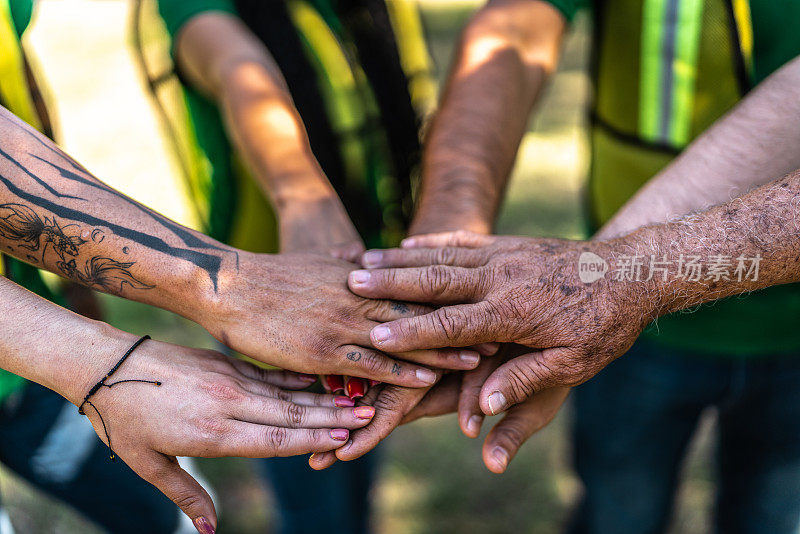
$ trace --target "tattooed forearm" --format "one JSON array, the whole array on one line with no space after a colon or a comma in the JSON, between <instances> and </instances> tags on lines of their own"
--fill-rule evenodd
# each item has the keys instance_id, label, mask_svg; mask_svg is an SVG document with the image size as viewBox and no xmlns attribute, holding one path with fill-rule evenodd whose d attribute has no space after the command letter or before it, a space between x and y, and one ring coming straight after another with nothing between
<instances>
[{"instance_id":1,"label":"tattooed forearm","mask_svg":"<svg viewBox=\"0 0 800 534\"><path fill-rule=\"evenodd\" d=\"M130 271L135 262L121 262L108 257L96 256L83 260L83 265L77 266L81 249L88 241L72 231L76 224L61 225L55 218L41 217L30 207L17 203L0 204L0 236L10 242L6 245L12 253L15 245L30 252L36 252L38 256L28 253L25 258L30 262L43 265L53 263L62 274L85 285L113 293L120 293L126 284L133 289L149 289L153 287L138 280ZM92 241L101 242L104 238L103 232L97 228L90 233ZM48 252L56 256L50 262L47 258Z\"/></svg>"},{"instance_id":2,"label":"tattooed forearm","mask_svg":"<svg viewBox=\"0 0 800 534\"><path fill-rule=\"evenodd\" d=\"M229 254L238 266L238 252L198 233L181 226L152 210L143 206L96 179L81 166L40 135L5 111L0 109L0 128L9 133L0 145L0 182L9 191L2 200L11 203L20 203L43 214L40 221L45 228L43 233L57 239L58 225L49 223L44 213L51 218L107 230L119 237L168 256L189 262L203 270L216 291L224 257ZM78 267L78 272L90 272L94 270L89 263ZM121 216L120 211L133 208L129 216ZM67 241L60 241L61 251L71 244ZM38 232L34 226L25 231ZM51 241L42 239L42 247ZM112 255L102 254L110 260Z\"/></svg>"}]
</instances>

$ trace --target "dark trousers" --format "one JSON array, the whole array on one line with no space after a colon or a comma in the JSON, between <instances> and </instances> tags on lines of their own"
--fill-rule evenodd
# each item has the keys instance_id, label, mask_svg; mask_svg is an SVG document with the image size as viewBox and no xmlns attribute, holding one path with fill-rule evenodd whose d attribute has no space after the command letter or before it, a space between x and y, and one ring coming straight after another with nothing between
<instances>
[{"instance_id":1,"label":"dark trousers","mask_svg":"<svg viewBox=\"0 0 800 534\"><path fill-rule=\"evenodd\" d=\"M666 350L641 340L631 351L573 393L576 414L574 426L575 467L586 488L571 529L574 534L637 534L665 532L670 517L681 464L703 409L714 407L719 412L716 460L718 487L714 523L716 533L795 534L800 531L800 356L778 356L753 360L713 359L706 355Z\"/></svg>"}]
</instances>

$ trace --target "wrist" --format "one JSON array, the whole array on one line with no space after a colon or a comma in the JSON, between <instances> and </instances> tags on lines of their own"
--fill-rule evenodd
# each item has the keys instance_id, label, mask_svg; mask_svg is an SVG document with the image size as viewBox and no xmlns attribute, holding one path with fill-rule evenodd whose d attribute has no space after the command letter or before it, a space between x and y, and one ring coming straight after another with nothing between
<instances>
[{"instance_id":1,"label":"wrist","mask_svg":"<svg viewBox=\"0 0 800 534\"><path fill-rule=\"evenodd\" d=\"M665 256L665 252L661 247L656 235L645 228L630 234L599 243L602 257L608 262L608 272L605 277L615 299L623 305L632 307L641 313L644 326L670 310L670 296L676 290L673 286L675 272L671 271L672 265L671 258Z\"/></svg>"},{"instance_id":2,"label":"wrist","mask_svg":"<svg viewBox=\"0 0 800 534\"><path fill-rule=\"evenodd\" d=\"M109 324L80 317L69 328L70 344L44 357L48 364L40 367L41 373L35 381L59 393L70 402L78 406L93 386L108 373L127 349L139 337L113 327Z\"/></svg>"}]
</instances>

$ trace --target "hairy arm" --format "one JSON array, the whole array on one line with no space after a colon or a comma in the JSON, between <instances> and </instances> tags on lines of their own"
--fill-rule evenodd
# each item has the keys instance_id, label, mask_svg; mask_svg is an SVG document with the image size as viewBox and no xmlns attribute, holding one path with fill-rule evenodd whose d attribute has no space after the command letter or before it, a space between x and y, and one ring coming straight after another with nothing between
<instances>
[{"instance_id":1,"label":"hairy arm","mask_svg":"<svg viewBox=\"0 0 800 534\"><path fill-rule=\"evenodd\" d=\"M276 208L281 228L282 250L287 251L355 247L350 253L351 257L361 251L360 240L336 194L313 155L304 126L277 65L266 48L238 18L219 12L199 14L186 23L179 33L176 43L176 60L187 77L195 86L219 103L231 138L249 165L254 175Z\"/></svg>"},{"instance_id":2,"label":"hairy arm","mask_svg":"<svg viewBox=\"0 0 800 534\"><path fill-rule=\"evenodd\" d=\"M706 131L672 163L637 192L598 233L597 238L603 239L621 235L648 224L665 222L686 214L696 212L737 197L754 188L800 167L800 91L800 56L774 73L762 83L735 108Z\"/></svg>"},{"instance_id":3,"label":"hairy arm","mask_svg":"<svg viewBox=\"0 0 800 534\"><path fill-rule=\"evenodd\" d=\"M565 25L564 17L548 3L537 0L494 0L477 13L463 33L440 106L428 137L423 158L423 178L419 203L412 227L412 234L462 229L483 233L491 231L508 177L531 110L548 75L556 65L560 41Z\"/></svg>"},{"instance_id":4,"label":"hairy arm","mask_svg":"<svg viewBox=\"0 0 800 534\"><path fill-rule=\"evenodd\" d=\"M771 286L800 281L800 170L784 178L762 186L734 200L672 223L645 227L629 235L606 241L588 242L456 234L415 238L417 248L382 251L382 266L387 268L350 273L350 288L359 295L374 298L396 298L444 305L430 314L379 325L372 332L373 343L383 350L404 350L443 346L464 346L485 342L512 342L530 347L534 351L505 363L486 380L481 391L481 410L495 414L543 389L558 386L574 386L589 379L631 346L644 327L658 316L720 298ZM608 262L610 271L591 284L581 280L582 254L592 253ZM706 266L697 276L688 266L693 255ZM635 261L640 265L639 276L632 267Z\"/></svg>"}]
</instances>

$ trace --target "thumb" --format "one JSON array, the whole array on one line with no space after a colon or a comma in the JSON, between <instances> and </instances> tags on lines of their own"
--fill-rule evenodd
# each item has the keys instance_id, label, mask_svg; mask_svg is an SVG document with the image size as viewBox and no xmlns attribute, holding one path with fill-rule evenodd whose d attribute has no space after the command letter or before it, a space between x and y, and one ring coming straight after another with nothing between
<instances>
[{"instance_id":1,"label":"thumb","mask_svg":"<svg viewBox=\"0 0 800 534\"><path fill-rule=\"evenodd\" d=\"M480 396L480 407L486 415L495 415L504 411L511 406L523 402L536 392L553 387L577 385L580 381L573 377L574 367L569 362L574 360L574 349L559 347L521 355L508 361L493 372L482 386Z\"/></svg>"},{"instance_id":2,"label":"thumb","mask_svg":"<svg viewBox=\"0 0 800 534\"><path fill-rule=\"evenodd\" d=\"M147 457L147 464L134 469L141 477L151 483L180 508L182 512L189 517L200 534L212 534L216 533L217 519L214 503L206 491L191 475L181 468L175 457L153 452L151 457Z\"/></svg>"},{"instance_id":3,"label":"thumb","mask_svg":"<svg viewBox=\"0 0 800 534\"><path fill-rule=\"evenodd\" d=\"M337 461L337 457L333 451L328 451L311 454L308 460L309 466L313 469L319 471L329 468Z\"/></svg>"}]
</instances>

